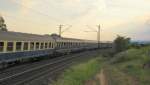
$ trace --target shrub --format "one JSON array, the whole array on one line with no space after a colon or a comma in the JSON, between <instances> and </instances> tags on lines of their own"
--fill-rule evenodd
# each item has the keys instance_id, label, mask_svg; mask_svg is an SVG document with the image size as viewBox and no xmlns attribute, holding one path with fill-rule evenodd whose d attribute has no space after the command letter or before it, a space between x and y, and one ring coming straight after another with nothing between
<instances>
[{"instance_id":1,"label":"shrub","mask_svg":"<svg viewBox=\"0 0 150 85\"><path fill-rule=\"evenodd\" d=\"M115 48L116 52L119 52L124 51L128 49L130 45L130 38L126 38L121 36L119 36L114 40Z\"/></svg>"}]
</instances>

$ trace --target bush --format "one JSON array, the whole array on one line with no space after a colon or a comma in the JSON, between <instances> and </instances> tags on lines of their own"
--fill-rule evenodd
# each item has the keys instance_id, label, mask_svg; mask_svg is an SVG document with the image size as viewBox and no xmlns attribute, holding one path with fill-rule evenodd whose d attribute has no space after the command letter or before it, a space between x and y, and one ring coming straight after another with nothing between
<instances>
[{"instance_id":1,"label":"bush","mask_svg":"<svg viewBox=\"0 0 150 85\"><path fill-rule=\"evenodd\" d=\"M114 40L115 48L116 52L119 52L127 50L130 46L130 38L126 38L121 36L119 36Z\"/></svg>"}]
</instances>

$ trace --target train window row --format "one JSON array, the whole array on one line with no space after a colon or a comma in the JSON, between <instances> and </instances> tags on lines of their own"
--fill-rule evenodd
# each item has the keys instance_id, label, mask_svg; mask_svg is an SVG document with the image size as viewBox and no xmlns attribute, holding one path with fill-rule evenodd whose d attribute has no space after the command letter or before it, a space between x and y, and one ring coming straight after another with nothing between
<instances>
[{"instance_id":1,"label":"train window row","mask_svg":"<svg viewBox=\"0 0 150 85\"><path fill-rule=\"evenodd\" d=\"M41 42L42 43L36 42L15 42L17 43L11 42L6 42L6 47L4 42L0 42L0 52L4 52L4 48L6 48L6 52L10 52L14 51L15 48L15 51L22 51L35 50L45 49L54 48L54 44L51 42L47 43Z\"/></svg>"},{"instance_id":2,"label":"train window row","mask_svg":"<svg viewBox=\"0 0 150 85\"><path fill-rule=\"evenodd\" d=\"M57 42L57 44L55 44L51 42L0 42L0 52L14 52L19 51L17 52L22 51L28 51L37 50L41 50L46 49L55 48L55 46L58 48L65 48L76 47L80 47L88 45L92 44L91 45L93 44L91 43L77 42Z\"/></svg>"},{"instance_id":3,"label":"train window row","mask_svg":"<svg viewBox=\"0 0 150 85\"><path fill-rule=\"evenodd\" d=\"M0 42L0 52L2 52L4 47L4 42Z\"/></svg>"},{"instance_id":4,"label":"train window row","mask_svg":"<svg viewBox=\"0 0 150 85\"><path fill-rule=\"evenodd\" d=\"M82 46L86 44L82 42L57 42L57 46L58 48L67 47L79 46L83 45Z\"/></svg>"}]
</instances>

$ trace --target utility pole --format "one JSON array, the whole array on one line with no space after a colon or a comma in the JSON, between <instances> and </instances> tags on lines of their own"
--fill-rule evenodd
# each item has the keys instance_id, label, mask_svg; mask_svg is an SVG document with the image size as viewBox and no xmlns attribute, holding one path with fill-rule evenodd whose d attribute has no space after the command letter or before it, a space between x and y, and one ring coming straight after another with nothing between
<instances>
[{"instance_id":1,"label":"utility pole","mask_svg":"<svg viewBox=\"0 0 150 85\"><path fill-rule=\"evenodd\" d=\"M96 32L97 34L97 40L98 48L100 48L100 39L101 35L100 37L101 34L100 33L101 29L101 25L99 24L98 26L97 24L98 30L92 29L94 28L89 28L89 25L88 28L92 30L90 31L84 31L87 32Z\"/></svg>"},{"instance_id":2,"label":"utility pole","mask_svg":"<svg viewBox=\"0 0 150 85\"><path fill-rule=\"evenodd\" d=\"M59 25L59 35L61 38L62 29L63 25Z\"/></svg>"},{"instance_id":3,"label":"utility pole","mask_svg":"<svg viewBox=\"0 0 150 85\"><path fill-rule=\"evenodd\" d=\"M73 25L69 25L67 28L63 29L61 28L66 25L59 25L59 36L61 37L63 33L70 29L72 26Z\"/></svg>"},{"instance_id":4,"label":"utility pole","mask_svg":"<svg viewBox=\"0 0 150 85\"><path fill-rule=\"evenodd\" d=\"M101 27L99 23L98 27L97 36L98 44L98 48L100 48L100 35Z\"/></svg>"}]
</instances>

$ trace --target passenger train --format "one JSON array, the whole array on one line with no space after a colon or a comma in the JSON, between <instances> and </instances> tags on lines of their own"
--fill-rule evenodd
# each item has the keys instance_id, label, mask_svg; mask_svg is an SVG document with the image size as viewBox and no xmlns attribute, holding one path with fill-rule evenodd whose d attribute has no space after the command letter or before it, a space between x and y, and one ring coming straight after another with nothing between
<instances>
[{"instance_id":1,"label":"passenger train","mask_svg":"<svg viewBox=\"0 0 150 85\"><path fill-rule=\"evenodd\" d=\"M23 59L38 57L50 55L54 55L54 53L58 53L62 54L84 50L96 49L98 45L97 41L85 40L69 38L64 38L57 35L51 35L53 36L47 35L40 35L24 33L8 31L1 31L0 29L0 64L5 63L17 61ZM111 42L108 42L104 43L100 43L101 48L110 48L113 46Z\"/></svg>"}]
</instances>

